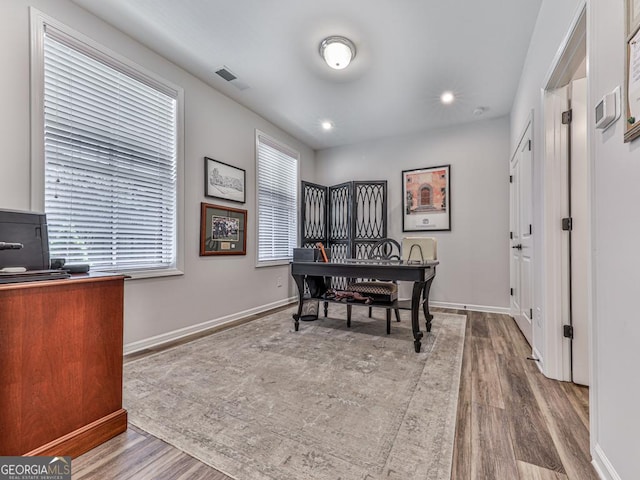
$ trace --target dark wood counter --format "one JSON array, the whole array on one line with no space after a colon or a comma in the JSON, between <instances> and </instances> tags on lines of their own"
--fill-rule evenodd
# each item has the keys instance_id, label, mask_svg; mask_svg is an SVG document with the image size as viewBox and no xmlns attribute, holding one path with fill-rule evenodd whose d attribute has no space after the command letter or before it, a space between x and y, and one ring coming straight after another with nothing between
<instances>
[{"instance_id":1,"label":"dark wood counter","mask_svg":"<svg viewBox=\"0 0 640 480\"><path fill-rule=\"evenodd\" d=\"M87 274L59 280L18 283L0 285L0 432L0 455L36 455L77 456L127 429L127 413L122 407L123 310L124 276Z\"/></svg>"}]
</instances>

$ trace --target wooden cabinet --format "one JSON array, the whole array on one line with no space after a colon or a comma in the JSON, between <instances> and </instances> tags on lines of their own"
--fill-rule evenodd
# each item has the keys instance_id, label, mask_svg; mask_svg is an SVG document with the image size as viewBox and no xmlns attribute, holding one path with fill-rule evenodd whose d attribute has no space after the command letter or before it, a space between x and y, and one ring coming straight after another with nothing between
<instances>
[{"instance_id":1,"label":"wooden cabinet","mask_svg":"<svg viewBox=\"0 0 640 480\"><path fill-rule=\"evenodd\" d=\"M74 458L127 429L127 413L122 407L123 310L124 276L84 275L65 280L43 281L0 285L0 456L15 455L68 455Z\"/></svg>"}]
</instances>

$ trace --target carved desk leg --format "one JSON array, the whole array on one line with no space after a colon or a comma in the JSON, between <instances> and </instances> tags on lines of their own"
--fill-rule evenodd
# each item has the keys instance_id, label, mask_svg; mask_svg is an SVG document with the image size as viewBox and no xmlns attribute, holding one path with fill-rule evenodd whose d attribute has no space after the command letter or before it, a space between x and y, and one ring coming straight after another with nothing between
<instances>
[{"instance_id":1,"label":"carved desk leg","mask_svg":"<svg viewBox=\"0 0 640 480\"><path fill-rule=\"evenodd\" d=\"M292 275L297 286L298 290L299 297L298 304L298 309L297 314L292 315L294 322L294 327L295 331L299 331L299 323L302 313L304 299L304 295L305 283L303 275Z\"/></svg>"},{"instance_id":2,"label":"carved desk leg","mask_svg":"<svg viewBox=\"0 0 640 480\"><path fill-rule=\"evenodd\" d=\"M416 353L420 352L421 346L421 339L423 335L419 327L419 315L420 299L425 285L424 282L414 282L412 294L411 309L411 314L412 328L414 339L414 347Z\"/></svg>"},{"instance_id":3,"label":"carved desk leg","mask_svg":"<svg viewBox=\"0 0 640 480\"><path fill-rule=\"evenodd\" d=\"M425 324L426 332L430 332L431 330L433 315L430 314L429 307L429 295L432 282L435 277L432 277L426 281L424 285L423 296L423 310L425 318Z\"/></svg>"}]
</instances>

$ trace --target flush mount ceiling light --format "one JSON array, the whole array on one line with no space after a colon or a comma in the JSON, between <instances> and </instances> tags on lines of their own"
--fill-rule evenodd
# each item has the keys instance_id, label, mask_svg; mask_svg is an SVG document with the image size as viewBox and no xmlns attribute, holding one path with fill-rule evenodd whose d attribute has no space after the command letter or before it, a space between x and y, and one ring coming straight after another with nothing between
<instances>
[{"instance_id":1,"label":"flush mount ceiling light","mask_svg":"<svg viewBox=\"0 0 640 480\"><path fill-rule=\"evenodd\" d=\"M333 128L333 124L332 122L327 120L328 121L323 121L322 124L321 123L323 129L327 131L332 129Z\"/></svg>"},{"instance_id":2,"label":"flush mount ceiling light","mask_svg":"<svg viewBox=\"0 0 640 480\"><path fill-rule=\"evenodd\" d=\"M320 54L325 61L331 68L339 70L346 68L355 56L356 54L356 48L352 41L342 36L332 36L324 39L320 45Z\"/></svg>"}]
</instances>

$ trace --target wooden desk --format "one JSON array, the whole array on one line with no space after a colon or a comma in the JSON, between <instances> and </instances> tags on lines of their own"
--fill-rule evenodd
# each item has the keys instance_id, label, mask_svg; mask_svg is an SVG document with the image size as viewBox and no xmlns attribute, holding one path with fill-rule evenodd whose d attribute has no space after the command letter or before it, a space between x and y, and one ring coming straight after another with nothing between
<instances>
[{"instance_id":1,"label":"wooden desk","mask_svg":"<svg viewBox=\"0 0 640 480\"><path fill-rule=\"evenodd\" d=\"M419 310L422 303L425 320L426 332L430 331L433 316L429 313L428 298L431 284L435 276L437 261L417 265L413 264L406 264L396 261L368 261L349 260L341 262L291 262L291 274L295 281L298 288L299 300L298 312L294 316L294 322L295 330L298 331L304 301L305 281L313 279L317 284L318 278L325 287L329 285L328 277L366 278L390 281L406 281L413 282L412 296L410 301L396 301L389 303L374 303L369 306L405 309L411 310L412 327L415 351L420 352L422 333L419 326ZM327 302L323 295L319 295L312 297Z\"/></svg>"},{"instance_id":2,"label":"wooden desk","mask_svg":"<svg viewBox=\"0 0 640 480\"><path fill-rule=\"evenodd\" d=\"M77 456L127 429L127 413L122 407L123 308L124 276L82 275L68 279L8 284L0 285L0 432L0 456L27 455Z\"/></svg>"}]
</instances>

